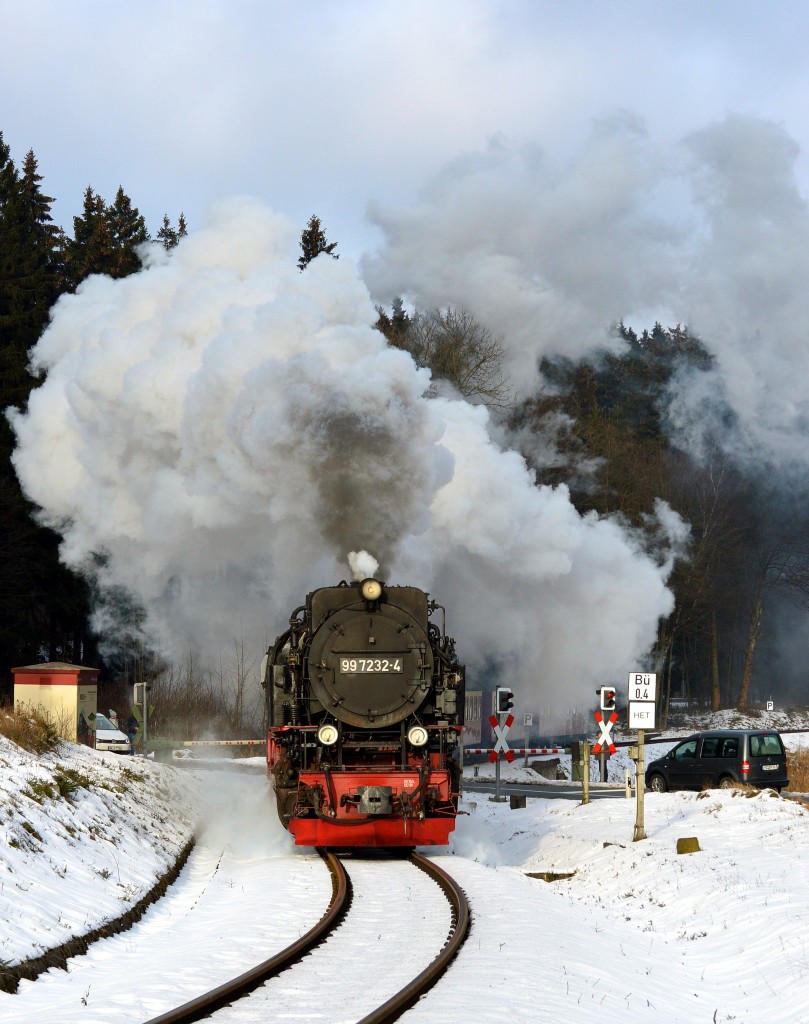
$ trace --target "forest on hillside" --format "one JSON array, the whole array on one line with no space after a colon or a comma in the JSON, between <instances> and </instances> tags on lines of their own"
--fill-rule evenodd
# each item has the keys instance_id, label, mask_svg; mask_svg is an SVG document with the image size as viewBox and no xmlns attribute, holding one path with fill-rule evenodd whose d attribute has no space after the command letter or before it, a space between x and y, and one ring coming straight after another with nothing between
<instances>
[{"instance_id":1,"label":"forest on hillside","mask_svg":"<svg viewBox=\"0 0 809 1024\"><path fill-rule=\"evenodd\" d=\"M408 311L402 297L394 297L389 308L378 307L377 327L391 345L408 351L418 365L431 369L435 388L445 381L471 402L487 404L497 431L524 455L539 486L566 486L579 513L618 517L649 553L658 545L654 512L661 498L691 526L688 548L676 562L669 582L675 597L674 612L660 623L655 658L664 697L683 697L714 707L746 707L777 692L781 700L794 699L804 687L800 670L775 656L778 626L809 601L809 523L803 502L774 477L744 469L717 443L695 455L678 447L671 422L673 380L711 370L710 340L693 336L685 326L655 324L640 332L618 323L613 329L622 342L609 353L583 360L542 359L536 394L517 399L503 368L504 341L496 324L481 324L466 310L452 306ZM50 198L33 151L17 167L0 133L0 407L24 409L31 390L40 383L28 370L29 352L47 324L51 306L92 274L121 278L140 270L139 246L151 240L171 250L188 231L182 213L175 226L166 214L154 237L123 187L109 203L88 186L70 233L52 222ZM126 652L102 657L90 624L94 595L92 573L79 577L59 563L59 536L36 522L36 511L23 495L11 462L15 436L4 416L0 423L0 678L8 689L10 667L44 661L64 661L99 666L107 682L133 681L133 666ZM300 271L319 253L338 256L315 215L301 233ZM131 613L135 624L140 613L133 601ZM148 671L149 660L139 659L140 671Z\"/></svg>"},{"instance_id":2,"label":"forest on hillside","mask_svg":"<svg viewBox=\"0 0 809 1024\"><path fill-rule=\"evenodd\" d=\"M40 382L28 372L29 352L47 325L51 307L61 295L75 290L91 273L120 278L139 270L138 246L151 238L144 219L122 187L109 203L88 186L84 194L82 214L73 218L72 234L55 224L50 213L54 199L47 194L34 152L29 150L19 168L12 159L10 148L0 132L0 407L24 409L30 392ZM63 661L96 666L100 664L97 639L89 627L93 581L73 574L60 563L58 555L59 536L36 523L35 510L24 497L11 462L15 439L6 416L0 417L0 665L1 695L10 695L10 667L47 661ZM169 249L187 232L182 214L175 228L166 215L154 238Z\"/></svg>"}]
</instances>

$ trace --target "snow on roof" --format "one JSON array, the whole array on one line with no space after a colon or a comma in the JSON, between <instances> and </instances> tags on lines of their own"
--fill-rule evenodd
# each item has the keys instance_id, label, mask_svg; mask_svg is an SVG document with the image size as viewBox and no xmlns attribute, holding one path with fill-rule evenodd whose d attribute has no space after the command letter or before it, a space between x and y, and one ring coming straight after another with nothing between
<instances>
[{"instance_id":1,"label":"snow on roof","mask_svg":"<svg viewBox=\"0 0 809 1024\"><path fill-rule=\"evenodd\" d=\"M71 672L80 671L99 672L99 669L84 666L61 662L50 662L32 665L16 667L10 671L15 672L34 671L41 672Z\"/></svg>"}]
</instances>

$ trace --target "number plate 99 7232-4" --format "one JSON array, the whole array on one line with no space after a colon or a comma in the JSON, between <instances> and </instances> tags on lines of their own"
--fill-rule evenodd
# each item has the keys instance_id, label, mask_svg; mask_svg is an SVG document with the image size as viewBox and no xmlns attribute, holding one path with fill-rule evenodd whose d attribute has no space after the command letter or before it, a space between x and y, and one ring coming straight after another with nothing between
<instances>
[{"instance_id":1,"label":"number plate 99 7232-4","mask_svg":"<svg viewBox=\"0 0 809 1024\"><path fill-rule=\"evenodd\" d=\"M344 674L391 673L403 673L403 661L401 656L383 656L379 657L339 657L339 671Z\"/></svg>"}]
</instances>

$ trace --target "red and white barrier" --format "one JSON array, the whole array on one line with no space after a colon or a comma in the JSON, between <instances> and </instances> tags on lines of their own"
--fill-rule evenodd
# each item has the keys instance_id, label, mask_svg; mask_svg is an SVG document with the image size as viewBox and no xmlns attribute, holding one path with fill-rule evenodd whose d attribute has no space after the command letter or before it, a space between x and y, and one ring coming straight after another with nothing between
<instances>
[{"instance_id":1,"label":"red and white barrier","mask_svg":"<svg viewBox=\"0 0 809 1024\"><path fill-rule=\"evenodd\" d=\"M510 748L514 754L557 754L566 752L566 748ZM496 752L493 748L464 748L465 754L490 754Z\"/></svg>"},{"instance_id":2,"label":"red and white barrier","mask_svg":"<svg viewBox=\"0 0 809 1024\"><path fill-rule=\"evenodd\" d=\"M203 746L234 745L261 745L267 742L265 740L205 740L201 741L183 741L183 747Z\"/></svg>"}]
</instances>

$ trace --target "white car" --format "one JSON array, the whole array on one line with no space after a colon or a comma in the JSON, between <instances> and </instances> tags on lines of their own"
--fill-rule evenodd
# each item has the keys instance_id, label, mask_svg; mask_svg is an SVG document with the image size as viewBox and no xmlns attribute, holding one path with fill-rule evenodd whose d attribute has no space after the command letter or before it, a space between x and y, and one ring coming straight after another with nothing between
<instances>
[{"instance_id":1,"label":"white car","mask_svg":"<svg viewBox=\"0 0 809 1024\"><path fill-rule=\"evenodd\" d=\"M128 737L122 732L103 714L97 713L95 717L95 748L99 750L105 750L125 754L131 754L131 747Z\"/></svg>"}]
</instances>

